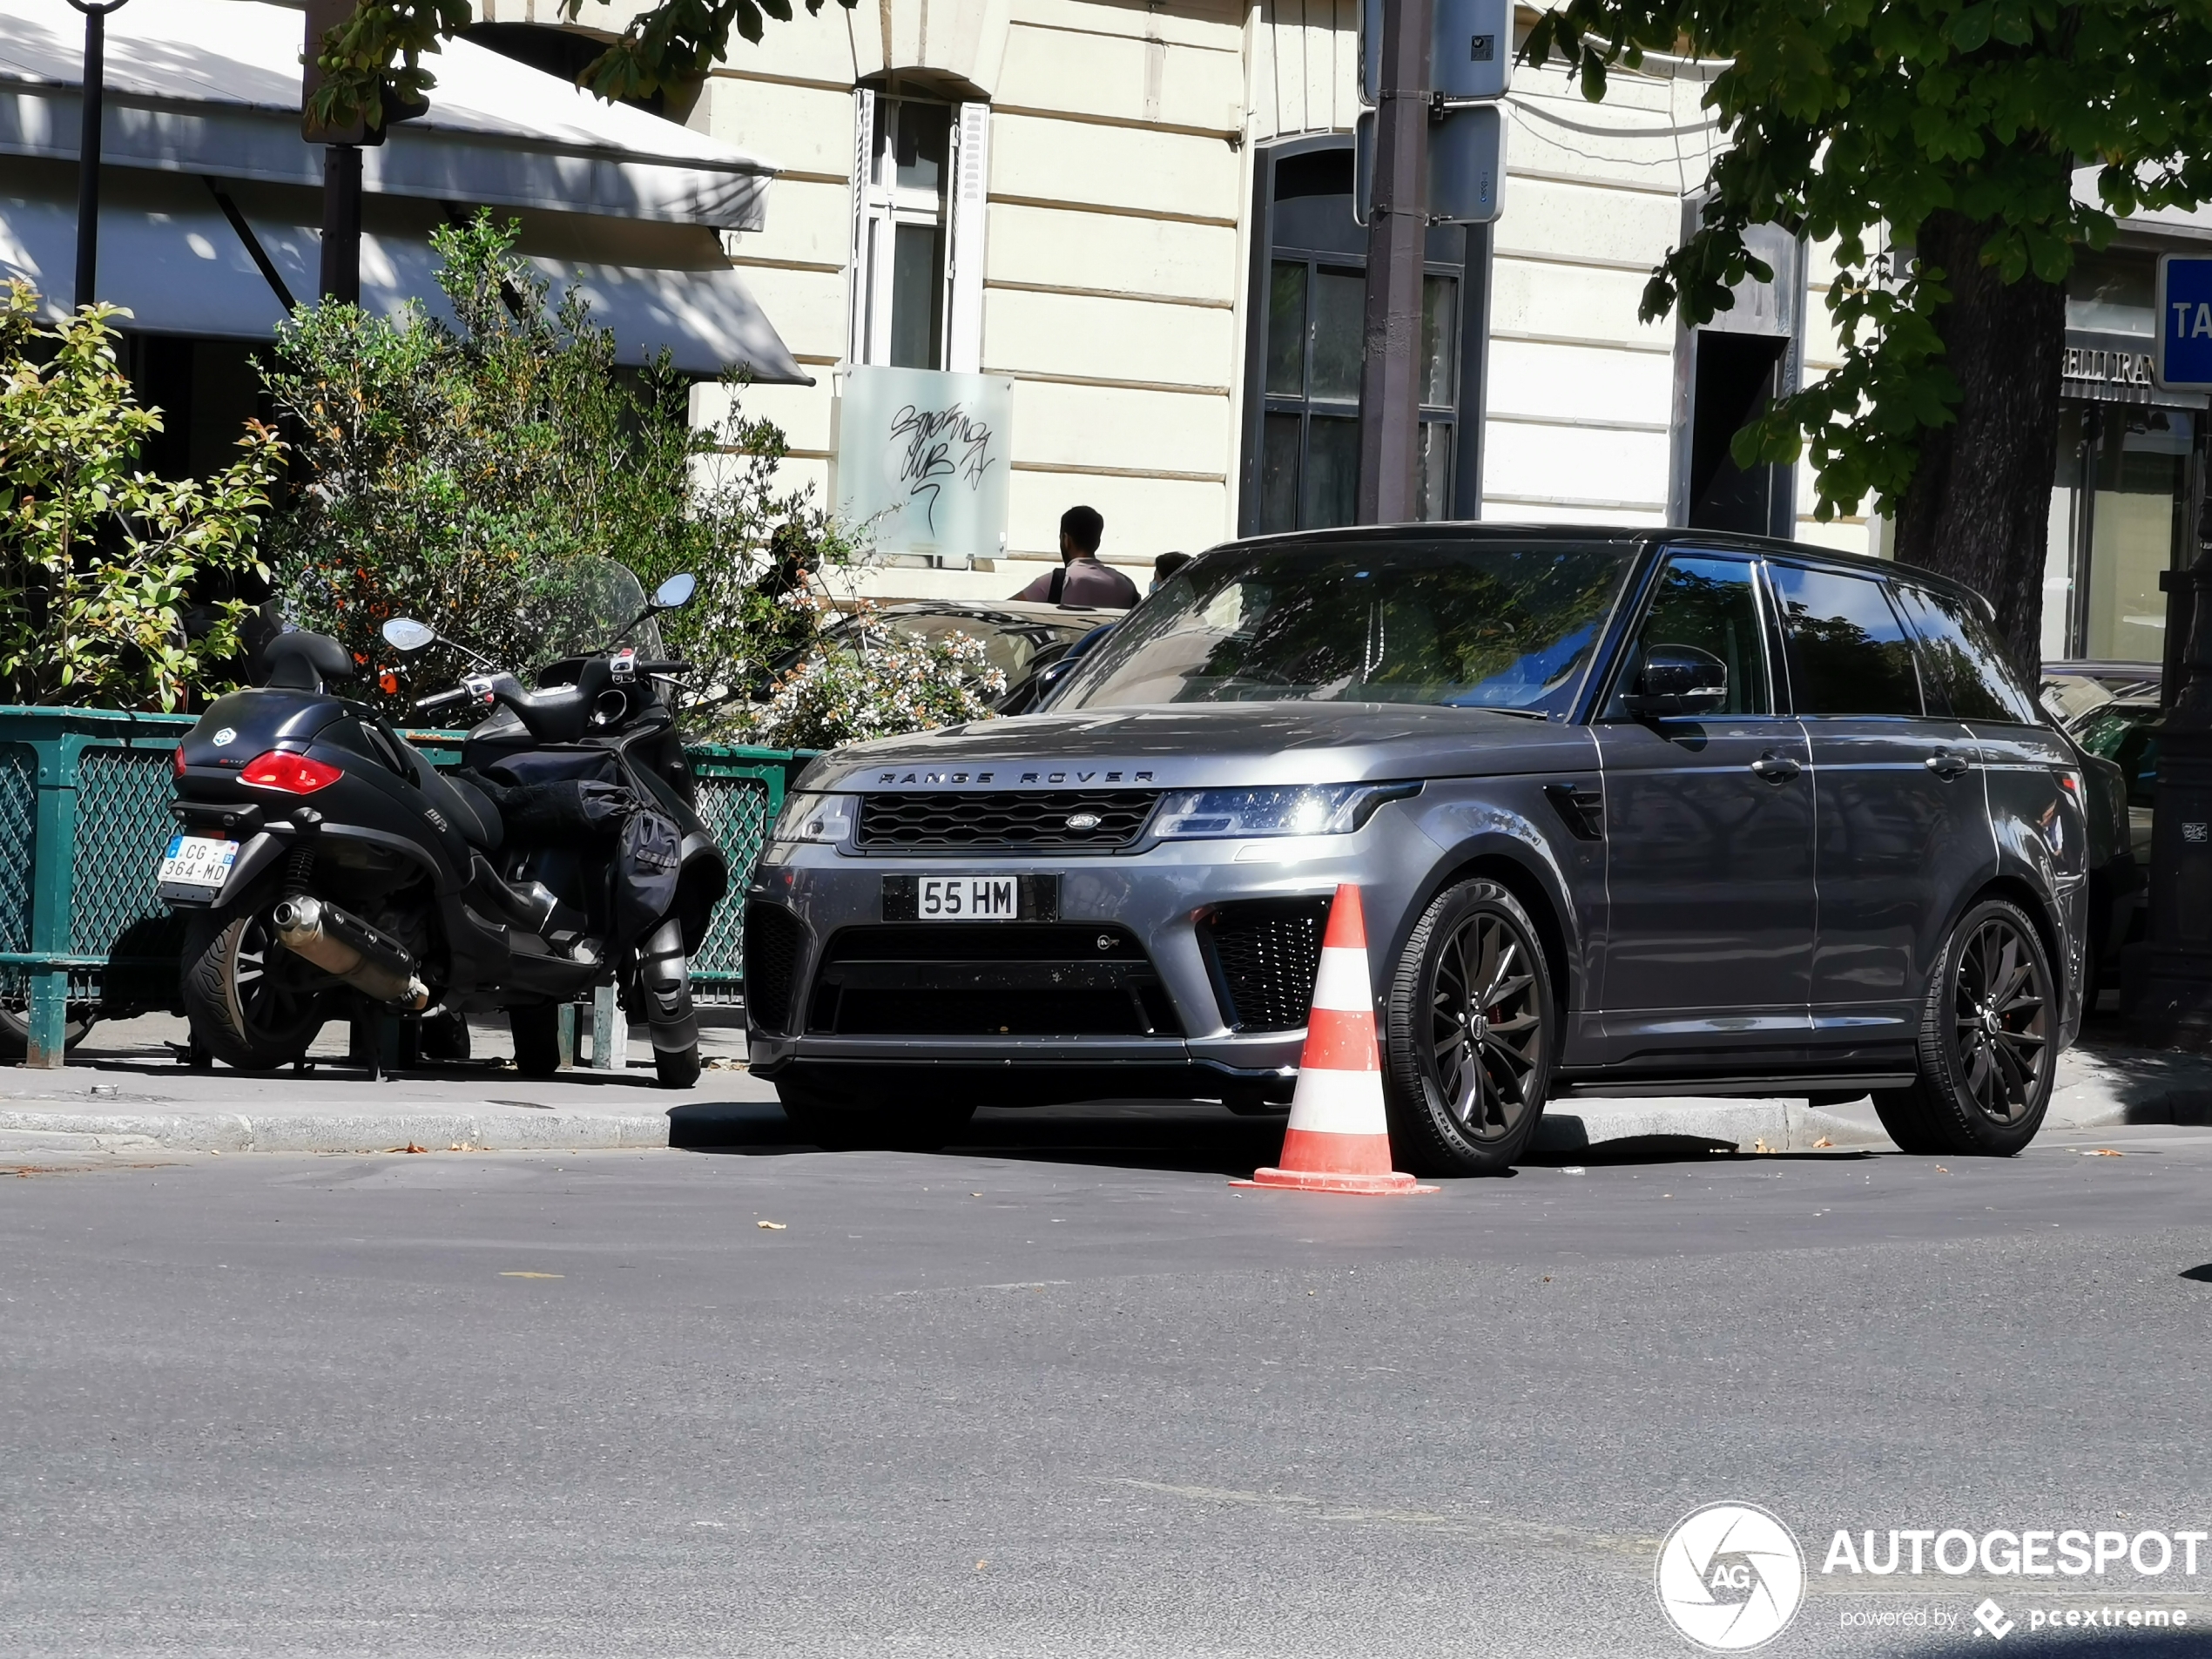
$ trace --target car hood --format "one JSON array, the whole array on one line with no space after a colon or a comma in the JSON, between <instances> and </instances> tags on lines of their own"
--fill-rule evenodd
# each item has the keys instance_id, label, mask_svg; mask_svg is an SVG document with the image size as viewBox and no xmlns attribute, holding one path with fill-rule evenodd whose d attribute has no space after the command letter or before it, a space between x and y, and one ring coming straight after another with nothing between
<instances>
[{"instance_id":1,"label":"car hood","mask_svg":"<svg viewBox=\"0 0 2212 1659\"><path fill-rule=\"evenodd\" d=\"M1129 707L1045 713L972 723L843 748L812 762L797 784L809 789L980 788L1227 786L1395 779L1576 768L1594 761L1594 746L1586 729L1477 709L1374 704L1283 702Z\"/></svg>"}]
</instances>

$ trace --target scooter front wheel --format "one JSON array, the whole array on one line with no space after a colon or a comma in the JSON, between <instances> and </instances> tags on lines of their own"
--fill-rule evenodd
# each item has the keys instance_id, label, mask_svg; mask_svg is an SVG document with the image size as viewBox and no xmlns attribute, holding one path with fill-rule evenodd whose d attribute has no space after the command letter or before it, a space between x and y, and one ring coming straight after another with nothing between
<instances>
[{"instance_id":1,"label":"scooter front wheel","mask_svg":"<svg viewBox=\"0 0 2212 1659\"><path fill-rule=\"evenodd\" d=\"M179 989L193 1038L213 1057L239 1070L271 1070L302 1059L325 1022L323 974L278 943L264 911L230 915L196 914L186 928Z\"/></svg>"}]
</instances>

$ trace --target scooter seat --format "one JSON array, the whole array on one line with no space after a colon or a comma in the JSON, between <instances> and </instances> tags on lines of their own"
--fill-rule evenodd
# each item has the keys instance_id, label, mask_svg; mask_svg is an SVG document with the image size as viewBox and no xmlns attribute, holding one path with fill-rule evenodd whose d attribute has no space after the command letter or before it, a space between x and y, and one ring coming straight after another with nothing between
<instances>
[{"instance_id":1,"label":"scooter seat","mask_svg":"<svg viewBox=\"0 0 2212 1659\"><path fill-rule=\"evenodd\" d=\"M471 845L488 852L498 850L503 841L503 827L500 812L489 796L465 779L427 771L423 791Z\"/></svg>"}]
</instances>

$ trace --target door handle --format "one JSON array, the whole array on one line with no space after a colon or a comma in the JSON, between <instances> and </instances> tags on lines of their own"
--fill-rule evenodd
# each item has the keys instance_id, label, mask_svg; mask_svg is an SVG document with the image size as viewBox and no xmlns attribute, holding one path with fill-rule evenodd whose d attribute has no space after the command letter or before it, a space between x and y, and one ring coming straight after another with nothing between
<instances>
[{"instance_id":1,"label":"door handle","mask_svg":"<svg viewBox=\"0 0 2212 1659\"><path fill-rule=\"evenodd\" d=\"M1948 751L1939 750L1927 757L1925 763L1929 770L1939 778L1947 780L1959 776L1970 770L1972 763L1966 758Z\"/></svg>"},{"instance_id":2,"label":"door handle","mask_svg":"<svg viewBox=\"0 0 2212 1659\"><path fill-rule=\"evenodd\" d=\"M1762 780L1772 784L1786 783L1799 776L1803 769L1799 762L1788 757L1768 753L1750 764L1750 770Z\"/></svg>"}]
</instances>

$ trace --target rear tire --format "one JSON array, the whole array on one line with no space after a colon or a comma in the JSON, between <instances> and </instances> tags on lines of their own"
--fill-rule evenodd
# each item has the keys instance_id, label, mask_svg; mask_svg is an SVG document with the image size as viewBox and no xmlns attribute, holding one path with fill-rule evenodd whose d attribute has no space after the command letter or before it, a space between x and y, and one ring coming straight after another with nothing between
<instances>
[{"instance_id":1,"label":"rear tire","mask_svg":"<svg viewBox=\"0 0 2212 1659\"><path fill-rule=\"evenodd\" d=\"M858 1094L796 1079L777 1080L776 1089L787 1118L802 1137L826 1150L889 1150L932 1152L940 1149L971 1121L977 1108L894 1073L884 1077L865 1100ZM895 1107L877 1103L897 1100Z\"/></svg>"},{"instance_id":2,"label":"rear tire","mask_svg":"<svg viewBox=\"0 0 2212 1659\"><path fill-rule=\"evenodd\" d=\"M525 1077L541 1079L555 1077L561 1067L558 1005L550 1003L509 1009L509 1020L515 1051L516 1071Z\"/></svg>"},{"instance_id":3,"label":"rear tire","mask_svg":"<svg viewBox=\"0 0 2212 1659\"><path fill-rule=\"evenodd\" d=\"M1525 1155L1541 1120L1554 1064L1553 989L1540 934L1519 900L1501 883L1478 878L1450 887L1428 906L1407 940L1390 985L1384 1023L1383 1061L1393 1148L1412 1171L1446 1176L1503 1176Z\"/></svg>"},{"instance_id":4,"label":"rear tire","mask_svg":"<svg viewBox=\"0 0 2212 1659\"><path fill-rule=\"evenodd\" d=\"M1919 1078L1907 1089L1874 1092L1875 1105L1885 1128L1903 1150L1918 1155L2013 1157L2033 1140L2047 1113L2054 1076L2060 1014L2053 973L2040 938L2027 914L2006 900L1987 900L1969 908L1947 939L1924 1007L1919 1045Z\"/></svg>"},{"instance_id":5,"label":"rear tire","mask_svg":"<svg viewBox=\"0 0 2212 1659\"><path fill-rule=\"evenodd\" d=\"M303 1058L325 1022L326 974L277 943L264 911L257 909L226 917L205 913L193 916L185 936L180 994L193 1040L214 1058L239 1070L267 1072Z\"/></svg>"},{"instance_id":6,"label":"rear tire","mask_svg":"<svg viewBox=\"0 0 2212 1659\"><path fill-rule=\"evenodd\" d=\"M29 1022L28 1007L0 1006L0 1062L18 1062L27 1058ZM68 1006L64 1026L64 1051L74 1049L96 1022L95 1003L72 1001Z\"/></svg>"},{"instance_id":7,"label":"rear tire","mask_svg":"<svg viewBox=\"0 0 2212 1659\"><path fill-rule=\"evenodd\" d=\"M637 987L648 1024L659 1087L686 1089L695 1085L701 1072L697 1022L691 996L687 955L685 951L680 924L673 918L664 921L638 948Z\"/></svg>"}]
</instances>

